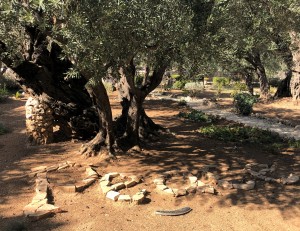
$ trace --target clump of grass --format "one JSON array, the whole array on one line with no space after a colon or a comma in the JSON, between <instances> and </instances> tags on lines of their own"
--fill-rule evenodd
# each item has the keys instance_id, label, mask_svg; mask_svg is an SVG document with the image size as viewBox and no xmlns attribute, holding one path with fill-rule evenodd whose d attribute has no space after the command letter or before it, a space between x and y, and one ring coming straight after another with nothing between
<instances>
[{"instance_id":1,"label":"clump of grass","mask_svg":"<svg viewBox=\"0 0 300 231\"><path fill-rule=\"evenodd\" d=\"M215 120L214 117L208 115L201 111L195 110L194 109L189 112L180 112L178 116L191 121L196 122L201 122L210 123L214 121Z\"/></svg>"},{"instance_id":2,"label":"clump of grass","mask_svg":"<svg viewBox=\"0 0 300 231\"><path fill-rule=\"evenodd\" d=\"M8 132L8 129L4 127L4 126L1 122L0 124L0 135L2 135Z\"/></svg>"},{"instance_id":3,"label":"clump of grass","mask_svg":"<svg viewBox=\"0 0 300 231\"><path fill-rule=\"evenodd\" d=\"M266 149L272 151L278 151L284 148L300 148L300 141L291 140L287 140L281 137L276 133L255 128L251 127L246 127L239 125L230 125L222 126L210 125L201 128L197 131L208 137L220 140L227 142L233 142L252 143L256 144L261 145Z\"/></svg>"}]
</instances>

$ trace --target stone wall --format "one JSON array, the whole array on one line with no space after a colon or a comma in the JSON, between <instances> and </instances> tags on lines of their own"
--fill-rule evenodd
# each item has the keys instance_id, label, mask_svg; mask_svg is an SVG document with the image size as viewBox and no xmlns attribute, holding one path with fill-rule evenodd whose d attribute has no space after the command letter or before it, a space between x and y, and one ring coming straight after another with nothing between
<instances>
[{"instance_id":1,"label":"stone wall","mask_svg":"<svg viewBox=\"0 0 300 231\"><path fill-rule=\"evenodd\" d=\"M52 109L48 107L46 103L44 103L42 99L38 98L29 97L25 105L26 113L26 126L27 132L29 136L29 141L33 144L45 144L53 142L53 121L54 121L52 113Z\"/></svg>"}]
</instances>

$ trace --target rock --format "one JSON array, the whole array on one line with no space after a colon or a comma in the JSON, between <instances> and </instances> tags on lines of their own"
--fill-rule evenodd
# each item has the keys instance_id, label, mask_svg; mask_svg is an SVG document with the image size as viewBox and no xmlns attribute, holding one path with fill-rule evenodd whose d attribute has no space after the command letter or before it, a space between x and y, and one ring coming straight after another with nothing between
<instances>
[{"instance_id":1,"label":"rock","mask_svg":"<svg viewBox=\"0 0 300 231\"><path fill-rule=\"evenodd\" d=\"M33 221L35 221L45 218L52 216L54 213L50 211L37 211L31 214L25 215Z\"/></svg>"},{"instance_id":2,"label":"rock","mask_svg":"<svg viewBox=\"0 0 300 231\"><path fill-rule=\"evenodd\" d=\"M105 186L101 187L101 189L104 195L105 193L105 196L108 192L112 190L113 189L109 186Z\"/></svg>"},{"instance_id":3,"label":"rock","mask_svg":"<svg viewBox=\"0 0 300 231\"><path fill-rule=\"evenodd\" d=\"M55 171L58 169L58 165L52 165L54 166L47 167L46 171L48 172Z\"/></svg>"},{"instance_id":4,"label":"rock","mask_svg":"<svg viewBox=\"0 0 300 231\"><path fill-rule=\"evenodd\" d=\"M90 167L86 168L86 173L89 177L93 177L92 176L96 178L98 178L99 175L98 174L95 170Z\"/></svg>"},{"instance_id":5,"label":"rock","mask_svg":"<svg viewBox=\"0 0 300 231\"><path fill-rule=\"evenodd\" d=\"M104 180L105 181L100 181L100 187L109 186L111 185L110 181Z\"/></svg>"},{"instance_id":6,"label":"rock","mask_svg":"<svg viewBox=\"0 0 300 231\"><path fill-rule=\"evenodd\" d=\"M86 188L87 187L93 184L96 180L96 178L93 178L93 175L92 178L83 179L82 182L86 184Z\"/></svg>"},{"instance_id":7,"label":"rock","mask_svg":"<svg viewBox=\"0 0 300 231\"><path fill-rule=\"evenodd\" d=\"M171 194L174 196L174 193L172 189L171 188L167 188L163 190L164 193Z\"/></svg>"},{"instance_id":8,"label":"rock","mask_svg":"<svg viewBox=\"0 0 300 231\"><path fill-rule=\"evenodd\" d=\"M59 185L58 187L61 191L69 193L74 193L76 192L76 188L75 185L71 184L68 184L64 185Z\"/></svg>"},{"instance_id":9,"label":"rock","mask_svg":"<svg viewBox=\"0 0 300 231\"><path fill-rule=\"evenodd\" d=\"M39 211L46 211L50 212L57 213L62 211L60 207L55 206L51 204L45 204L43 205L36 210Z\"/></svg>"},{"instance_id":10,"label":"rock","mask_svg":"<svg viewBox=\"0 0 300 231\"><path fill-rule=\"evenodd\" d=\"M192 194L196 193L197 189L197 187L193 186L191 186L187 188L186 191L191 194Z\"/></svg>"},{"instance_id":11,"label":"rock","mask_svg":"<svg viewBox=\"0 0 300 231\"><path fill-rule=\"evenodd\" d=\"M132 175L128 177L131 178L131 181L135 181L137 184L141 182L142 178L143 177L139 177L135 175Z\"/></svg>"},{"instance_id":12,"label":"rock","mask_svg":"<svg viewBox=\"0 0 300 231\"><path fill-rule=\"evenodd\" d=\"M197 182L198 178L195 176L190 176L189 179L190 183L192 184Z\"/></svg>"},{"instance_id":13,"label":"rock","mask_svg":"<svg viewBox=\"0 0 300 231\"><path fill-rule=\"evenodd\" d=\"M106 196L107 198L112 200L117 201L120 194L119 192L114 191L110 191L108 192L107 192Z\"/></svg>"},{"instance_id":14,"label":"rock","mask_svg":"<svg viewBox=\"0 0 300 231\"><path fill-rule=\"evenodd\" d=\"M200 180L198 180L197 183L197 187L201 188L202 187L206 186L206 184Z\"/></svg>"},{"instance_id":15,"label":"rock","mask_svg":"<svg viewBox=\"0 0 300 231\"><path fill-rule=\"evenodd\" d=\"M41 172L45 172L47 168L47 166L39 166L34 168L33 169L32 167L31 172L37 172L35 173Z\"/></svg>"},{"instance_id":16,"label":"rock","mask_svg":"<svg viewBox=\"0 0 300 231\"><path fill-rule=\"evenodd\" d=\"M73 161L66 161L67 164L71 167L75 166L76 163Z\"/></svg>"},{"instance_id":17,"label":"rock","mask_svg":"<svg viewBox=\"0 0 300 231\"><path fill-rule=\"evenodd\" d=\"M118 183L115 184L110 186L113 190L117 191L125 188L126 187L124 183L122 182Z\"/></svg>"},{"instance_id":18,"label":"rock","mask_svg":"<svg viewBox=\"0 0 300 231\"><path fill-rule=\"evenodd\" d=\"M118 199L118 201L123 202L130 202L131 200L131 199L130 195L120 195Z\"/></svg>"},{"instance_id":19,"label":"rock","mask_svg":"<svg viewBox=\"0 0 300 231\"><path fill-rule=\"evenodd\" d=\"M206 187L202 189L202 193L216 194L215 193L215 189L212 187Z\"/></svg>"},{"instance_id":20,"label":"rock","mask_svg":"<svg viewBox=\"0 0 300 231\"><path fill-rule=\"evenodd\" d=\"M187 195L187 193L186 189L173 189L173 190L175 197L178 197Z\"/></svg>"},{"instance_id":21,"label":"rock","mask_svg":"<svg viewBox=\"0 0 300 231\"><path fill-rule=\"evenodd\" d=\"M283 178L282 181L283 184L293 184L299 181L299 176L297 176L292 173L286 178Z\"/></svg>"},{"instance_id":22,"label":"rock","mask_svg":"<svg viewBox=\"0 0 300 231\"><path fill-rule=\"evenodd\" d=\"M232 189L233 187L232 183L229 182L225 180L218 180L218 186L219 186L225 189Z\"/></svg>"},{"instance_id":23,"label":"rock","mask_svg":"<svg viewBox=\"0 0 300 231\"><path fill-rule=\"evenodd\" d=\"M244 184L233 184L233 188L237 189L250 190L254 189L255 185L255 181L249 180L251 181L249 181Z\"/></svg>"},{"instance_id":24,"label":"rock","mask_svg":"<svg viewBox=\"0 0 300 231\"><path fill-rule=\"evenodd\" d=\"M32 200L35 201L39 201L47 198L47 192L37 192L33 198Z\"/></svg>"},{"instance_id":25,"label":"rock","mask_svg":"<svg viewBox=\"0 0 300 231\"><path fill-rule=\"evenodd\" d=\"M138 193L134 195L133 194L132 201L137 204L142 204L144 201L145 197L144 193L138 192L140 193Z\"/></svg>"},{"instance_id":26,"label":"rock","mask_svg":"<svg viewBox=\"0 0 300 231\"><path fill-rule=\"evenodd\" d=\"M161 191L163 191L168 188L166 185L162 184L158 184L157 186L156 184L156 188Z\"/></svg>"},{"instance_id":27,"label":"rock","mask_svg":"<svg viewBox=\"0 0 300 231\"><path fill-rule=\"evenodd\" d=\"M106 174L106 175L108 179L106 180L111 180L111 179L119 176L120 174L117 172L113 172Z\"/></svg>"},{"instance_id":28,"label":"rock","mask_svg":"<svg viewBox=\"0 0 300 231\"><path fill-rule=\"evenodd\" d=\"M47 172L40 172L42 173L37 173L37 178L40 179L47 179Z\"/></svg>"},{"instance_id":29,"label":"rock","mask_svg":"<svg viewBox=\"0 0 300 231\"><path fill-rule=\"evenodd\" d=\"M124 183L125 187L128 188L135 186L137 183L134 181L127 181L125 182Z\"/></svg>"},{"instance_id":30,"label":"rock","mask_svg":"<svg viewBox=\"0 0 300 231\"><path fill-rule=\"evenodd\" d=\"M64 169L70 167L69 164L65 163L61 164L59 164L58 167L57 171L58 170Z\"/></svg>"},{"instance_id":31,"label":"rock","mask_svg":"<svg viewBox=\"0 0 300 231\"><path fill-rule=\"evenodd\" d=\"M165 179L163 178L157 178L153 180L154 184L159 185L163 185L165 183Z\"/></svg>"}]
</instances>

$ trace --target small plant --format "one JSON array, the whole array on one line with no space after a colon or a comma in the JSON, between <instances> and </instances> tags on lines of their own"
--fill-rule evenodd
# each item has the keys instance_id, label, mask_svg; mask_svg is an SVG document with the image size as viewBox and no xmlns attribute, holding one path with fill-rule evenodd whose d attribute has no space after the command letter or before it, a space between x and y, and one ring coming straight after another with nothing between
<instances>
[{"instance_id":1,"label":"small plant","mask_svg":"<svg viewBox=\"0 0 300 231\"><path fill-rule=\"evenodd\" d=\"M257 98L256 97L251 95L248 93L239 93L234 96L234 106L236 109L237 113L242 115L247 116L251 114L253 110L253 104L257 102Z\"/></svg>"},{"instance_id":2,"label":"small plant","mask_svg":"<svg viewBox=\"0 0 300 231\"><path fill-rule=\"evenodd\" d=\"M15 95L16 100L17 99L21 98L21 95L18 90Z\"/></svg>"},{"instance_id":3,"label":"small plant","mask_svg":"<svg viewBox=\"0 0 300 231\"><path fill-rule=\"evenodd\" d=\"M115 90L113 84L109 82L105 82L105 80L103 83L105 88L108 93L110 93L114 91Z\"/></svg>"},{"instance_id":4,"label":"small plant","mask_svg":"<svg viewBox=\"0 0 300 231\"><path fill-rule=\"evenodd\" d=\"M4 84L2 88L0 84L0 102L3 101L8 98L9 94L8 90L6 88L6 84Z\"/></svg>"},{"instance_id":5,"label":"small plant","mask_svg":"<svg viewBox=\"0 0 300 231\"><path fill-rule=\"evenodd\" d=\"M247 85L245 83L239 82L235 82L233 85L233 90L231 94L231 97L233 97L238 94L242 92L247 92L248 90Z\"/></svg>"},{"instance_id":6,"label":"small plant","mask_svg":"<svg viewBox=\"0 0 300 231\"><path fill-rule=\"evenodd\" d=\"M0 123L0 135L2 135L8 132L8 129L5 128L3 124Z\"/></svg>"},{"instance_id":7,"label":"small plant","mask_svg":"<svg viewBox=\"0 0 300 231\"><path fill-rule=\"evenodd\" d=\"M216 89L217 90L216 94L216 98L219 98L223 90L224 86L228 86L230 83L230 79L225 77L213 77L213 85Z\"/></svg>"},{"instance_id":8,"label":"small plant","mask_svg":"<svg viewBox=\"0 0 300 231\"><path fill-rule=\"evenodd\" d=\"M177 89L182 90L184 87L186 83L186 81L182 80L179 80L175 81L175 82L172 86L173 89Z\"/></svg>"},{"instance_id":9,"label":"small plant","mask_svg":"<svg viewBox=\"0 0 300 231\"><path fill-rule=\"evenodd\" d=\"M187 113L185 112L180 112L178 116L186 119L191 121L198 122L203 122L210 123L214 120L213 117L210 116L201 111L195 110L191 110L191 111Z\"/></svg>"}]
</instances>

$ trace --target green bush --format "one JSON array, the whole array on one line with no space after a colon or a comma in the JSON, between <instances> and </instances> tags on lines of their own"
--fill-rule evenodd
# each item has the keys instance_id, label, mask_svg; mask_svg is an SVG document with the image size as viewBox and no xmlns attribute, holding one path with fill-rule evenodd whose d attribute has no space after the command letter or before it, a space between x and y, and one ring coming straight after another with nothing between
<instances>
[{"instance_id":1,"label":"green bush","mask_svg":"<svg viewBox=\"0 0 300 231\"><path fill-rule=\"evenodd\" d=\"M238 114L244 115L246 116L251 114L253 110L253 104L257 102L257 98L253 96L248 93L239 93L234 96L234 105Z\"/></svg>"},{"instance_id":2,"label":"green bush","mask_svg":"<svg viewBox=\"0 0 300 231\"><path fill-rule=\"evenodd\" d=\"M208 115L201 111L195 110L191 110L191 111L187 113L185 112L180 112L178 115L178 116L186 119L191 121L198 122L202 122L211 123L214 119L214 118Z\"/></svg>"},{"instance_id":3,"label":"green bush","mask_svg":"<svg viewBox=\"0 0 300 231\"><path fill-rule=\"evenodd\" d=\"M184 87L186 83L186 81L182 80L179 80L175 81L175 82L172 87L173 89L177 89L182 90Z\"/></svg>"},{"instance_id":4,"label":"green bush","mask_svg":"<svg viewBox=\"0 0 300 231\"><path fill-rule=\"evenodd\" d=\"M233 97L239 93L243 92L248 91L248 88L246 84L241 82L234 82L233 86L233 90L231 94L232 98Z\"/></svg>"},{"instance_id":5,"label":"green bush","mask_svg":"<svg viewBox=\"0 0 300 231\"><path fill-rule=\"evenodd\" d=\"M230 83L230 79L226 77L213 77L213 85L217 87L221 85L221 86L225 87L223 86L228 86Z\"/></svg>"},{"instance_id":6,"label":"green bush","mask_svg":"<svg viewBox=\"0 0 300 231\"><path fill-rule=\"evenodd\" d=\"M110 93L114 91L115 89L115 88L112 83L103 81L103 84L107 92Z\"/></svg>"}]
</instances>

